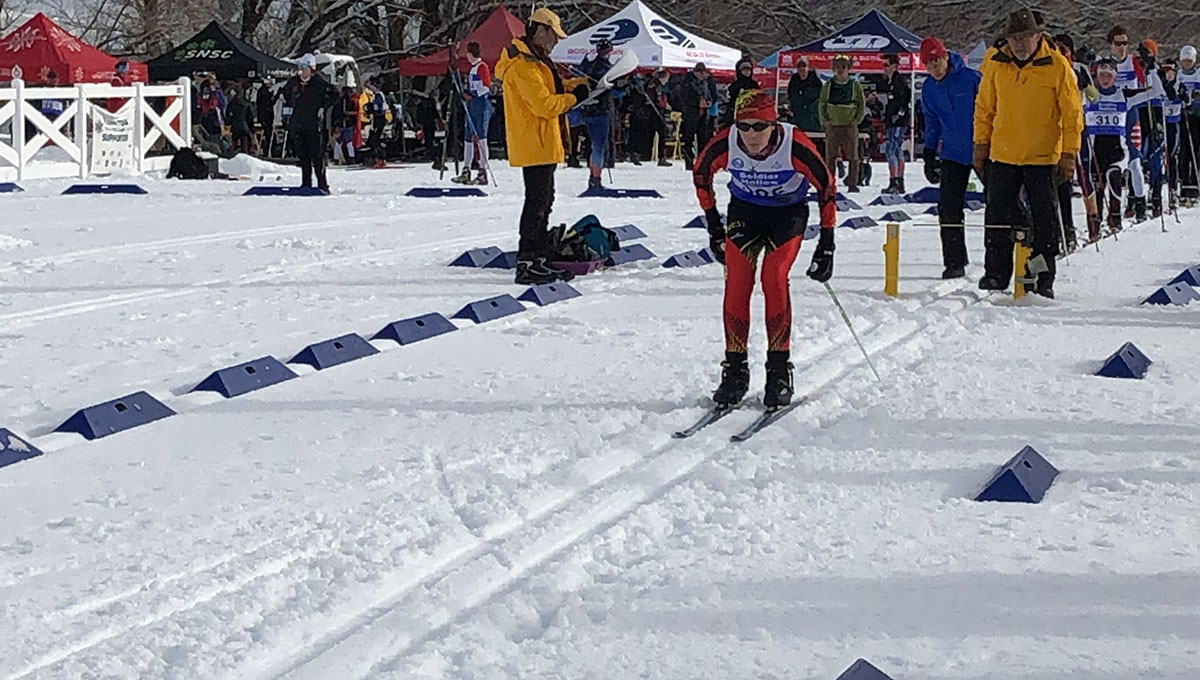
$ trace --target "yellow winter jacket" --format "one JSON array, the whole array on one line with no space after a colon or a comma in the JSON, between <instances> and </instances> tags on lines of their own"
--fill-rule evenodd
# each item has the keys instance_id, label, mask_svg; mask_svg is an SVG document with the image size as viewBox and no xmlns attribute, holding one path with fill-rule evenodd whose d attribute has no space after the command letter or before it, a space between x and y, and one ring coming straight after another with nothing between
<instances>
[{"instance_id":1,"label":"yellow winter jacket","mask_svg":"<svg viewBox=\"0 0 1200 680\"><path fill-rule=\"evenodd\" d=\"M523 39L518 38L502 52L496 70L496 75L503 85L503 98L509 162L512 167L558 164L564 160L562 116L576 104L575 94L565 93L565 88L573 87L574 80L563 83L549 60L537 57Z\"/></svg>"},{"instance_id":2,"label":"yellow winter jacket","mask_svg":"<svg viewBox=\"0 0 1200 680\"><path fill-rule=\"evenodd\" d=\"M1015 165L1055 165L1063 152L1079 155L1083 125L1082 104L1075 73L1066 58L1059 53L1050 39L1044 36L1030 62L1023 67L1018 66L1008 45L990 49L984 59L981 82L975 104L974 140L977 145L990 145L990 160Z\"/></svg>"}]
</instances>

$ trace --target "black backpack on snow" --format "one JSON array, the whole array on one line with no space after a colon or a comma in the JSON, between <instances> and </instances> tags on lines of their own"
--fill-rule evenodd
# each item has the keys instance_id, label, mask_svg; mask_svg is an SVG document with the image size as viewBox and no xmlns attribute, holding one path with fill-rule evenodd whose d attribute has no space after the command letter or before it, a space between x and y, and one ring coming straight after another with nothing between
<instances>
[{"instance_id":1,"label":"black backpack on snow","mask_svg":"<svg viewBox=\"0 0 1200 680\"><path fill-rule=\"evenodd\" d=\"M595 215L587 215L568 229L565 224L556 226L550 230L551 243L554 244L552 260L558 262L588 262L606 259L613 250L619 250L620 246L617 235L613 231L602 226Z\"/></svg>"},{"instance_id":2,"label":"black backpack on snow","mask_svg":"<svg viewBox=\"0 0 1200 680\"><path fill-rule=\"evenodd\" d=\"M168 179L175 178L193 180L204 180L210 178L207 164L192 148L182 148L176 152L172 159L167 176Z\"/></svg>"}]
</instances>

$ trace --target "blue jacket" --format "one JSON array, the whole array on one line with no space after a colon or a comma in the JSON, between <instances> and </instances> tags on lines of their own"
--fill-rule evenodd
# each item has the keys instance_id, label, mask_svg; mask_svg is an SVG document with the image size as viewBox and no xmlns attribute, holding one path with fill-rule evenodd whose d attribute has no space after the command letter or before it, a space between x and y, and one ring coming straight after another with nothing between
<instances>
[{"instance_id":1,"label":"blue jacket","mask_svg":"<svg viewBox=\"0 0 1200 680\"><path fill-rule=\"evenodd\" d=\"M967 67L959 53L950 53L951 70L940 82L931 77L926 78L922 92L922 107L925 123L924 143L927 148L936 149L941 142L940 158L971 166L973 161L973 129L975 102L981 79L981 73Z\"/></svg>"}]
</instances>

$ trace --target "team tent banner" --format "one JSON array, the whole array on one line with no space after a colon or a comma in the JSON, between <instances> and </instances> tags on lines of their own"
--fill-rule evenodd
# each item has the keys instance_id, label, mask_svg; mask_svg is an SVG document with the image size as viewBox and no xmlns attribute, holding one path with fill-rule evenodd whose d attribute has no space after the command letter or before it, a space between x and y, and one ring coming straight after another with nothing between
<instances>
[{"instance_id":1,"label":"team tent banner","mask_svg":"<svg viewBox=\"0 0 1200 680\"><path fill-rule=\"evenodd\" d=\"M97 83L110 84L116 76L115 67L120 60L79 39L58 25L43 13L39 12L24 24L0 40L0 83L20 79L31 84L45 83L51 70L57 73L59 85ZM125 78L126 84L147 81L147 69L145 63L128 61L129 72Z\"/></svg>"},{"instance_id":2,"label":"team tent banner","mask_svg":"<svg viewBox=\"0 0 1200 680\"><path fill-rule=\"evenodd\" d=\"M670 69L689 69L702 62L712 71L732 74L741 55L741 50L724 46L686 31L667 20L639 0L635 1L608 19L576 33L561 41L550 56L556 63L579 64L590 54L594 54L596 43L605 37L613 43L613 55L618 58L628 51L635 51L641 70L652 70L662 67Z\"/></svg>"},{"instance_id":3,"label":"team tent banner","mask_svg":"<svg viewBox=\"0 0 1200 680\"><path fill-rule=\"evenodd\" d=\"M289 77L296 72L295 64L270 56L235 36L214 20L197 34L165 53L148 62L150 77L156 81L172 81L182 77L189 77L196 73L214 73L220 81L243 78L257 79L269 75L275 77Z\"/></svg>"},{"instance_id":4,"label":"team tent banner","mask_svg":"<svg viewBox=\"0 0 1200 680\"><path fill-rule=\"evenodd\" d=\"M779 57L779 69L794 69L801 57L806 58L812 68L822 71L832 71L832 61L836 56L844 54L852 58L854 71L864 73L877 73L883 71L884 55L893 54L899 56L899 69L908 73L922 68L919 53L921 37L898 25L878 10L873 9L847 26L819 40L781 53Z\"/></svg>"}]
</instances>

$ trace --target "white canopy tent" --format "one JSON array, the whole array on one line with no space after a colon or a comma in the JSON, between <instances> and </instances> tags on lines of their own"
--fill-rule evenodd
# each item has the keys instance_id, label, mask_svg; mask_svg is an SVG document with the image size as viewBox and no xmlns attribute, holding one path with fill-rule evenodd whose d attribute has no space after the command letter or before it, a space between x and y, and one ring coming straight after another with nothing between
<instances>
[{"instance_id":1,"label":"white canopy tent","mask_svg":"<svg viewBox=\"0 0 1200 680\"><path fill-rule=\"evenodd\" d=\"M567 64L578 64L594 51L595 43L606 37L612 42L614 56L619 57L628 51L634 51L642 68L655 69L659 67L689 69L701 61L711 70L733 73L742 51L701 38L678 27L665 19L639 0L635 1L608 19L572 35L561 41L550 56L554 61Z\"/></svg>"}]
</instances>

